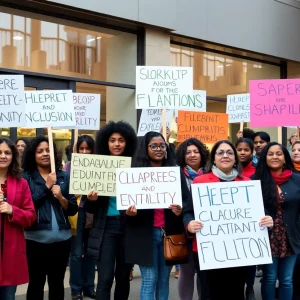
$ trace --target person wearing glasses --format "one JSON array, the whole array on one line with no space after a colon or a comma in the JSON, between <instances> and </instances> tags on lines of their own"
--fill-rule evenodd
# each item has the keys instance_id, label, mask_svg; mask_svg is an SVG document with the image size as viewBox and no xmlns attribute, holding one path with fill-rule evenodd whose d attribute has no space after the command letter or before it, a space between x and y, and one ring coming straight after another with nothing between
<instances>
[{"instance_id":1,"label":"person wearing glasses","mask_svg":"<svg viewBox=\"0 0 300 300\"><path fill-rule=\"evenodd\" d=\"M298 138L297 133L296 131L295 133L291 134L291 135L288 141L290 145L287 147L287 149L291 155L292 149L292 147L295 141L297 141Z\"/></svg>"},{"instance_id":2,"label":"person wearing glasses","mask_svg":"<svg viewBox=\"0 0 300 300\"><path fill-rule=\"evenodd\" d=\"M241 168L238 154L233 144L227 140L219 140L213 147L211 151L211 155L208 168L206 174L196 177L193 183L212 183L219 182L242 181L250 180L249 178L245 177L241 174ZM235 267L219 269L215 269L206 271L210 300L218 300L223 299L240 300L244 299L244 288L248 272L248 266L244 267ZM184 224L188 231L190 236L194 238L193 244L194 258L195 264L199 277L201 278L195 233L200 231L204 225L201 221L195 220L192 197L190 197L187 204L184 208ZM272 217L266 216L261 219L260 224L262 226L271 227L273 224Z\"/></svg>"},{"instance_id":3,"label":"person wearing glasses","mask_svg":"<svg viewBox=\"0 0 300 300\"><path fill-rule=\"evenodd\" d=\"M169 277L173 265L183 263L180 261L166 261L164 257L163 234L163 228L167 235L182 234L184 231L182 220L182 210L181 206L175 204L166 209L138 209L134 206L130 206L126 213L127 217L126 246L126 261L132 264L138 264L140 268L142 279L142 283L140 293L140 300L167 300L169 295ZM154 168L159 167L172 167L177 165L164 138L160 133L154 132L148 132L142 139L132 162L132 167ZM181 179L182 201L186 202L189 195L189 191L183 173L181 173Z\"/></svg>"}]
</instances>

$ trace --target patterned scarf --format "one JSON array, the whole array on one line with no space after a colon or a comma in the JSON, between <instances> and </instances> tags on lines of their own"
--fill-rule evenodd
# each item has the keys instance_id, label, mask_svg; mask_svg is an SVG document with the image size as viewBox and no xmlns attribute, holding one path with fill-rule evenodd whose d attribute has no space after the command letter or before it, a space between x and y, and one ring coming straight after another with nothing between
<instances>
[{"instance_id":1,"label":"patterned scarf","mask_svg":"<svg viewBox=\"0 0 300 300\"><path fill-rule=\"evenodd\" d=\"M188 165L183 168L183 171L185 175L193 180L197 177L203 174L203 169L199 169L198 172L195 171Z\"/></svg>"}]
</instances>

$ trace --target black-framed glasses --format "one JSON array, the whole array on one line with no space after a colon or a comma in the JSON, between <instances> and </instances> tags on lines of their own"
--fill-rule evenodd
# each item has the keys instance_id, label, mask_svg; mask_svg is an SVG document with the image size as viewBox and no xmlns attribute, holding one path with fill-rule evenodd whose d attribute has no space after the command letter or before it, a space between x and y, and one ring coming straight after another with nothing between
<instances>
[{"instance_id":1,"label":"black-framed glasses","mask_svg":"<svg viewBox=\"0 0 300 300\"><path fill-rule=\"evenodd\" d=\"M153 151L159 150L158 149L159 147L161 150L165 150L167 149L167 145L165 143L161 144L154 144L156 143L148 145L149 148Z\"/></svg>"}]
</instances>

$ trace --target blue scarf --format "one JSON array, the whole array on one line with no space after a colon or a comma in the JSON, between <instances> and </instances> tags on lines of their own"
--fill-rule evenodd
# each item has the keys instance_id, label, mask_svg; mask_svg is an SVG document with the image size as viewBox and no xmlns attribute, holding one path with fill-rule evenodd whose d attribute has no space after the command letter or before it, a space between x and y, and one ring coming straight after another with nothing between
<instances>
[{"instance_id":1,"label":"blue scarf","mask_svg":"<svg viewBox=\"0 0 300 300\"><path fill-rule=\"evenodd\" d=\"M200 168L198 172L195 172L191 167L187 165L184 169L183 172L184 170L185 175L192 179L193 180L197 177L203 174L203 170L201 169Z\"/></svg>"}]
</instances>

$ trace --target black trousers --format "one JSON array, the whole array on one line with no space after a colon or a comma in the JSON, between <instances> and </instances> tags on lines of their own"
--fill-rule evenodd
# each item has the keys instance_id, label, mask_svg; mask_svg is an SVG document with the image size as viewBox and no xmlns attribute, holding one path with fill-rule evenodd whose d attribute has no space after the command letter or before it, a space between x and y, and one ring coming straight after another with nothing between
<instances>
[{"instance_id":1,"label":"black trousers","mask_svg":"<svg viewBox=\"0 0 300 300\"><path fill-rule=\"evenodd\" d=\"M220 299L228 300L226 299L235 300L244 300L244 290L247 277L249 271L249 267L241 267L218 269L208 270L204 271L200 271L199 261L198 257L198 253L194 253L194 259L197 272L200 278L201 287L201 291L204 284L207 288L208 296L210 300L222 300ZM205 281L201 281L201 276ZM202 291L201 294L202 297Z\"/></svg>"},{"instance_id":2,"label":"black trousers","mask_svg":"<svg viewBox=\"0 0 300 300\"><path fill-rule=\"evenodd\" d=\"M96 300L110 300L110 293L114 278L115 278L116 282L114 294L114 300L128 300L130 289L130 284L129 277L132 266L133 265L125 263L125 244L124 233L125 225L123 220L112 217L107 217L106 225L101 246L99 258L97 263L98 277L98 281L96 295Z\"/></svg>"},{"instance_id":3,"label":"black trousers","mask_svg":"<svg viewBox=\"0 0 300 300\"><path fill-rule=\"evenodd\" d=\"M71 245L71 239L61 242L46 244L35 242L30 240L26 240L27 256L29 272L29 282L26 299L29 300L44 300L44 286L47 278L49 289L49 300L64 300L64 281L65 273L70 253Z\"/></svg>"}]
</instances>

